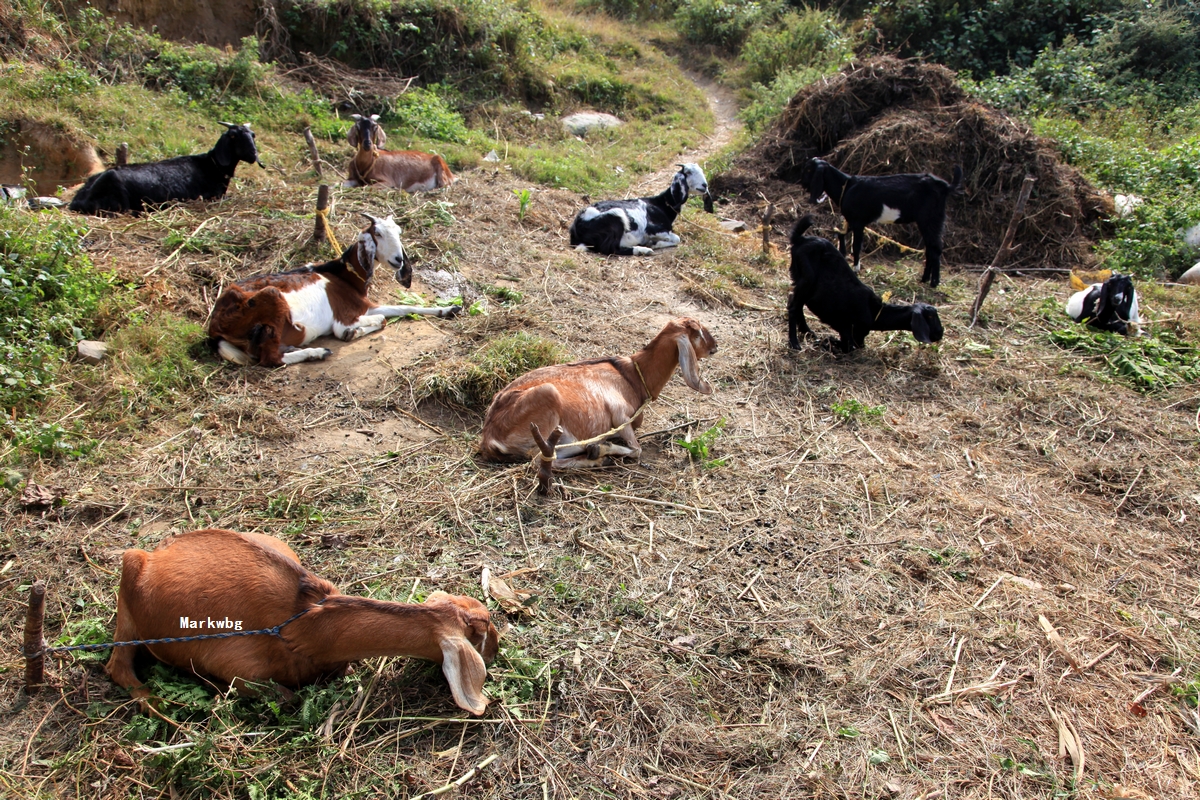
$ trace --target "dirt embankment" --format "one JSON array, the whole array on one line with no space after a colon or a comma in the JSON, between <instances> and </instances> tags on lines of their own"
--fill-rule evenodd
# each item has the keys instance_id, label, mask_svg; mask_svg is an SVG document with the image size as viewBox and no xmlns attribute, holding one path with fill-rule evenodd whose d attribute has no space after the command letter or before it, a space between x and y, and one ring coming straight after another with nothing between
<instances>
[{"instance_id":1,"label":"dirt embankment","mask_svg":"<svg viewBox=\"0 0 1200 800\"><path fill-rule=\"evenodd\" d=\"M259 4L240 0L92 0L89 4L121 22L125 22L148 29L154 29L166 38L204 43L219 47L227 45L237 46L243 37L254 35Z\"/></svg>"}]
</instances>

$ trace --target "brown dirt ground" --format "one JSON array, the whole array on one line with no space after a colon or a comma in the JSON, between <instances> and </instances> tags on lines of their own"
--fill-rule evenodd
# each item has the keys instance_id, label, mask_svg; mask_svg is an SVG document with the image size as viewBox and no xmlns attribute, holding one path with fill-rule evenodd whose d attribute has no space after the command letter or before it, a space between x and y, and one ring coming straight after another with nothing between
<instances>
[{"instance_id":1,"label":"brown dirt ground","mask_svg":"<svg viewBox=\"0 0 1200 800\"><path fill-rule=\"evenodd\" d=\"M1048 344L1046 332L1067 322L1036 313L1045 298L1066 299L1065 281L1001 277L988 300L985 328L965 328L977 277L950 269L936 293L916 284L920 261L867 258L863 277L881 290L938 303L948 334L939 349L918 347L907 334L872 334L865 351L846 357L785 347L786 255L758 256L757 234L721 234L712 218L691 207L678 227L685 244L647 259L601 258L568 250L565 230L581 198L565 191L536 189L529 216L517 225L516 181L503 168L471 171L440 196L339 189L335 231L344 243L356 232L355 210L396 213L424 267L458 270L477 285L504 284L524 293L521 304L447 322L395 322L381 334L338 346L329 361L274 371L220 367L178 409L109 435L103 460L34 466L31 481L65 488L67 504L41 513L8 502L0 569L6 642L17 643L25 582L48 580L48 632L113 607L121 550L209 524L282 536L311 568L351 592L399 598L435 588L478 595L484 566L538 597L536 616L511 617L488 689L499 698L482 720L463 720L437 670L394 659L360 664L359 674L382 678L314 731L326 747L281 763L269 740L224 736L218 720L185 724L162 745L213 735L214 758L241 771L241 786L261 771L282 769L288 784L350 796L411 796L443 785L493 753L499 756L464 791L478 798L867 798L1200 797L1196 717L1174 694L1197 677L1200 616L1195 521L1200 514L1200 396L1192 385L1148 397L1106 379L1096 365ZM484 465L474 457L481 412L413 400L423 377L501 333L523 329L561 343L574 358L635 351L672 316L697 316L721 344L701 366L717 392L701 397L674 380L647 415L642 462L562 476L559 494L539 500L528 467ZM229 200L145 219L97 222L92 255L145 287L146 300L200 320L229 279L291 263L311 230L312 179L299 170L239 174ZM122 731L136 713L126 704L99 720L86 716L90 702L124 700L97 665L62 659L48 665L48 689L22 705L21 664L12 645L0 661L0 782L10 796L178 796L170 781ZM1149 318L1197 336L1196 289L1144 289ZM171 257L162 224L188 232L205 221L232 246ZM726 421L712 450L729 463L709 470L691 462L672 439ZM852 399L884 411L845 421L831 408ZM1063 741L1083 751L1078 782ZM374 289L381 300L396 289L385 274ZM1040 616L1062 637L1047 638Z\"/></svg>"}]
</instances>

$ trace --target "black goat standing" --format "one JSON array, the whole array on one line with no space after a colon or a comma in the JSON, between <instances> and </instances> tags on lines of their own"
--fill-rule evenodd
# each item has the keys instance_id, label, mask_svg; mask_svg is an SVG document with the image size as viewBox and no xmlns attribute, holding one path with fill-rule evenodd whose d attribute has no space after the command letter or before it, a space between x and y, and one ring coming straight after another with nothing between
<instances>
[{"instance_id":1,"label":"black goat standing","mask_svg":"<svg viewBox=\"0 0 1200 800\"><path fill-rule=\"evenodd\" d=\"M814 335L807 325L803 309L805 305L823 322L839 334L838 348L844 352L863 347L866 334L873 330L910 330L918 341L928 343L941 341L943 328L936 309L928 304L918 303L907 305L886 304L856 276L844 257L829 240L818 237L808 237L803 234L814 222L813 215L806 215L798 222L791 235L791 273L792 291L788 306L789 346L796 350L800 346L798 333L808 337ZM824 343L832 349L832 339Z\"/></svg>"},{"instance_id":2,"label":"black goat standing","mask_svg":"<svg viewBox=\"0 0 1200 800\"><path fill-rule=\"evenodd\" d=\"M111 168L93 176L79 189L69 205L70 210L86 214L140 213L148 206L169 202L200 199L211 200L223 197L239 161L260 164L255 144L255 135L248 123L237 125L221 122L227 128L210 152L201 154L182 156L156 162L134 164Z\"/></svg>"},{"instance_id":3,"label":"black goat standing","mask_svg":"<svg viewBox=\"0 0 1200 800\"><path fill-rule=\"evenodd\" d=\"M804 184L810 194L810 201L818 205L827 195L845 218L848 232L852 235L853 266L858 269L865 226L879 222L905 224L914 223L918 226L925 248L925 268L921 280L935 287L939 284L947 197L962 194L963 172L961 166L954 166L953 184L929 173L880 176L853 176L842 172L820 158L813 158L807 165ZM846 253L844 234L839 234L840 251Z\"/></svg>"}]
</instances>

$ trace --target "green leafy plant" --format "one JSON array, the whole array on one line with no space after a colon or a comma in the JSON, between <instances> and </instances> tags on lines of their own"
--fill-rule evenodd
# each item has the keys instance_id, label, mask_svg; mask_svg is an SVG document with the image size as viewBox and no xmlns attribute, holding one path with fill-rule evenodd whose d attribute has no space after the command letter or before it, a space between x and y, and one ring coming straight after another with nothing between
<instances>
[{"instance_id":1,"label":"green leafy plant","mask_svg":"<svg viewBox=\"0 0 1200 800\"><path fill-rule=\"evenodd\" d=\"M419 385L417 392L418 399L440 399L473 408L485 407L497 391L518 376L535 368L560 362L562 353L558 345L525 332L515 332L496 338L465 359L457 359L441 364L436 372L426 375Z\"/></svg>"},{"instance_id":2,"label":"green leafy plant","mask_svg":"<svg viewBox=\"0 0 1200 800\"><path fill-rule=\"evenodd\" d=\"M845 421L860 418L874 418L881 417L886 410L886 406L882 405L874 406L869 406L854 398L832 403L829 408L836 416Z\"/></svg>"},{"instance_id":3,"label":"green leafy plant","mask_svg":"<svg viewBox=\"0 0 1200 800\"><path fill-rule=\"evenodd\" d=\"M690 433L682 439L676 439L675 443L688 452L691 459L700 463L703 468L711 469L723 466L729 461L728 457L718 459L710 456L712 447L726 425L726 420L722 417L718 422L705 431L693 437Z\"/></svg>"},{"instance_id":4,"label":"green leafy plant","mask_svg":"<svg viewBox=\"0 0 1200 800\"><path fill-rule=\"evenodd\" d=\"M518 222L523 222L529 207L532 195L530 189L526 188L520 189L512 189L513 193L517 198L519 203L518 218Z\"/></svg>"}]
</instances>

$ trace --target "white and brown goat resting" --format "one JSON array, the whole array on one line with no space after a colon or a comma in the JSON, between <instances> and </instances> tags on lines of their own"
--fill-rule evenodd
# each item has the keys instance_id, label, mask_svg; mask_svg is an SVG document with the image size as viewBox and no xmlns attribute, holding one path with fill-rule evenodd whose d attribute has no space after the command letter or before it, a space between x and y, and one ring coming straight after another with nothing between
<instances>
[{"instance_id":1,"label":"white and brown goat resting","mask_svg":"<svg viewBox=\"0 0 1200 800\"><path fill-rule=\"evenodd\" d=\"M366 116L351 115L355 122L347 134L348 142L358 149L348 167L348 178L343 185L349 187L377 184L394 187L408 192L429 191L451 185L454 177L444 159L439 155L415 151L393 151L381 149L386 140L386 134L378 123L379 115Z\"/></svg>"},{"instance_id":2,"label":"white and brown goat resting","mask_svg":"<svg viewBox=\"0 0 1200 800\"><path fill-rule=\"evenodd\" d=\"M338 259L289 271L234 282L223 292L213 308L209 329L210 342L225 359L244 365L256 362L264 366L279 366L326 358L332 351L321 347L304 347L319 337L331 334L346 342L384 328L386 319L410 315L449 317L461 312L461 307L374 306L367 297L376 262L394 268L397 281L406 288L410 286L412 273L405 256L399 228L392 216L382 219L364 214L371 222Z\"/></svg>"}]
</instances>

